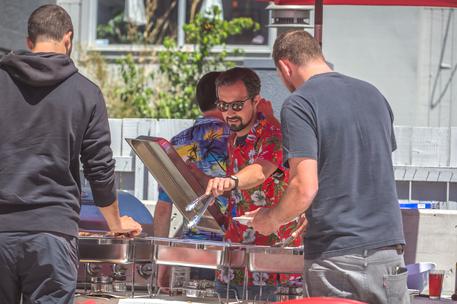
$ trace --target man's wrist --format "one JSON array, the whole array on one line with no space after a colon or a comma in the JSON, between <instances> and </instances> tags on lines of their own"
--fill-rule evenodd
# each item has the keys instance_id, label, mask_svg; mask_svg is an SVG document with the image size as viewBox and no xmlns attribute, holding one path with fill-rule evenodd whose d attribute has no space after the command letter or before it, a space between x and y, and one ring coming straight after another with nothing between
<instances>
[{"instance_id":1,"label":"man's wrist","mask_svg":"<svg viewBox=\"0 0 457 304\"><path fill-rule=\"evenodd\" d=\"M233 189L237 189L238 187L239 182L239 178L235 175L232 175L228 177L233 181L234 181L234 188L233 186L232 191Z\"/></svg>"},{"instance_id":2,"label":"man's wrist","mask_svg":"<svg viewBox=\"0 0 457 304\"><path fill-rule=\"evenodd\" d=\"M123 229L122 228L122 224L120 219L111 219L111 221L107 222L108 226L111 231L115 231Z\"/></svg>"}]
</instances>

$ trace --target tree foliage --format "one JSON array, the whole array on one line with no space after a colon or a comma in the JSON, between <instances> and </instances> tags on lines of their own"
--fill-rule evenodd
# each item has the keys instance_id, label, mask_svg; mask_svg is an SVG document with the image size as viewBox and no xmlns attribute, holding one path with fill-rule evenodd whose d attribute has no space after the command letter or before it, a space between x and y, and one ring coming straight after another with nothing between
<instances>
[{"instance_id":1,"label":"tree foliage","mask_svg":"<svg viewBox=\"0 0 457 304\"><path fill-rule=\"evenodd\" d=\"M249 18L237 18L229 21L221 19L221 10L215 5L211 11L204 14L197 14L193 21L183 27L188 45L192 45L192 50L186 50L182 47L178 47L173 39L166 38L163 44L166 49L158 54L159 70L168 82L168 89L160 93L154 109L154 117L161 118L196 118L200 112L194 100L196 83L201 76L207 72L217 70L222 70L234 66L234 62L227 59L228 55L235 56L242 54L241 49L235 49L229 52L226 47L226 41L231 36L239 34L248 29L257 30L260 26ZM212 52L215 47L220 47L220 51Z\"/></svg>"},{"instance_id":2,"label":"tree foliage","mask_svg":"<svg viewBox=\"0 0 457 304\"><path fill-rule=\"evenodd\" d=\"M116 61L120 78L118 82L112 83L106 80L106 71L102 80L98 80L105 95L108 99L108 109L111 117L168 118L193 119L200 115L200 110L194 101L196 84L201 76L209 71L222 70L229 68L236 64L229 58L239 56L243 52L239 49L227 50L226 43L228 38L240 34L246 30L258 30L259 25L250 18L236 18L229 21L221 19L221 10L215 5L211 11L201 14L196 14L192 21L184 26L186 41L186 46L177 46L174 37L165 37L163 43L163 50L155 53L147 52L135 57L131 53ZM92 73L98 78L100 68L95 68L90 64L94 62L105 68L107 63L100 64L100 57L96 54L96 61L90 60L82 61L87 68L96 70ZM158 68L152 71L145 69L145 62L158 62ZM108 27L99 29L110 35L117 36L121 34ZM134 34L129 37L138 37L137 42L144 43L144 39ZM111 23L112 27L121 21L117 15L116 20Z\"/></svg>"}]
</instances>

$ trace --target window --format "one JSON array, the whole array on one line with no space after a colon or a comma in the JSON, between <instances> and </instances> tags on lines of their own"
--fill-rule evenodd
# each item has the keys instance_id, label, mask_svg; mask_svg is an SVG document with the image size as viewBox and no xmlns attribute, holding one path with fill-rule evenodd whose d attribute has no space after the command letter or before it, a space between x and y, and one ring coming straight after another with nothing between
<instances>
[{"instance_id":1,"label":"window","mask_svg":"<svg viewBox=\"0 0 457 304\"><path fill-rule=\"evenodd\" d=\"M178 0L165 1L137 0L98 0L97 15L96 41L98 45L139 43L160 44L165 36L177 37L177 4Z\"/></svg>"},{"instance_id":2,"label":"window","mask_svg":"<svg viewBox=\"0 0 457 304\"><path fill-rule=\"evenodd\" d=\"M155 45L160 45L165 37L174 37L180 45L186 41L182 29L183 22L188 22L198 13L202 13L213 5L218 5L221 9L224 20L229 20L239 17L249 17L261 25L258 31L248 30L237 36L229 38L227 45L246 45L245 51L251 52L255 48L264 49L269 44L268 15L267 6L269 2L254 0L169 0L165 1L155 0L95 0L96 13L91 12L92 18L96 18L95 40L89 42L93 45L105 48L114 45L145 43Z\"/></svg>"},{"instance_id":3,"label":"window","mask_svg":"<svg viewBox=\"0 0 457 304\"><path fill-rule=\"evenodd\" d=\"M260 25L260 29L254 32L253 30L243 32L242 34L235 37L230 37L226 44L233 45L268 45L268 30L267 26L268 22L268 13L266 9L268 2L260 2L257 0L211 0L195 1L187 0L187 9L186 22L189 22L192 16L198 12L203 13L213 5L217 5L222 11L222 17L226 20L231 20L240 17L248 17L252 19Z\"/></svg>"}]
</instances>

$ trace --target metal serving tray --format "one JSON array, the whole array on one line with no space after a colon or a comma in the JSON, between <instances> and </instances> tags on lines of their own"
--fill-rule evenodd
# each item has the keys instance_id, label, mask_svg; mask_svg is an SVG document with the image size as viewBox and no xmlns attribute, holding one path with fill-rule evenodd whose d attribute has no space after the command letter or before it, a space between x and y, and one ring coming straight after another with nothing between
<instances>
[{"instance_id":1,"label":"metal serving tray","mask_svg":"<svg viewBox=\"0 0 457 304\"><path fill-rule=\"evenodd\" d=\"M124 264L136 262L148 262L153 260L153 247L151 242L142 238L124 238L126 239L110 237L79 237L79 248L80 262L84 263L89 262L109 263Z\"/></svg>"},{"instance_id":2,"label":"metal serving tray","mask_svg":"<svg viewBox=\"0 0 457 304\"><path fill-rule=\"evenodd\" d=\"M236 244L232 244L225 242L198 240L162 238L153 237L148 239L152 239L155 247L155 261L157 264L166 265L194 267L213 269L224 267L237 268L243 268L246 264L246 259L245 250Z\"/></svg>"},{"instance_id":3,"label":"metal serving tray","mask_svg":"<svg viewBox=\"0 0 457 304\"><path fill-rule=\"evenodd\" d=\"M170 143L165 139L156 137L141 136L135 139L125 139L142 161L148 170L154 177L173 201L176 207L188 222L198 213L197 210L186 211L185 208L188 203L205 193L206 185L202 185L200 181L191 173L187 166ZM209 206L196 227L208 231L222 233L223 217L217 205L217 203Z\"/></svg>"},{"instance_id":4,"label":"metal serving tray","mask_svg":"<svg viewBox=\"0 0 457 304\"><path fill-rule=\"evenodd\" d=\"M287 247L283 248L256 245L245 247L248 255L248 270L255 272L276 273L293 274L301 274L304 270L304 262L303 247Z\"/></svg>"}]
</instances>

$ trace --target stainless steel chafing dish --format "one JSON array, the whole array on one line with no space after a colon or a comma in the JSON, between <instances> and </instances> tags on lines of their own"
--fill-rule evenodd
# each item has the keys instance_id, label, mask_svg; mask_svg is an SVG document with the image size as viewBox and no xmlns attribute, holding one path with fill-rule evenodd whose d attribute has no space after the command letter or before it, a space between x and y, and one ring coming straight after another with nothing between
<instances>
[{"instance_id":1,"label":"stainless steel chafing dish","mask_svg":"<svg viewBox=\"0 0 457 304\"><path fill-rule=\"evenodd\" d=\"M233 244L224 242L199 240L160 238L155 237L149 238L153 241L155 248L155 255L154 259L157 264L215 269L222 267L239 268L245 267L246 263L246 258L245 251L240 244Z\"/></svg>"},{"instance_id":2,"label":"stainless steel chafing dish","mask_svg":"<svg viewBox=\"0 0 457 304\"><path fill-rule=\"evenodd\" d=\"M105 237L79 237L79 246L80 262L85 263L107 263L124 264L136 262L150 262L153 258L153 247L150 241L140 238L117 238L103 236Z\"/></svg>"},{"instance_id":3,"label":"stainless steel chafing dish","mask_svg":"<svg viewBox=\"0 0 457 304\"><path fill-rule=\"evenodd\" d=\"M294 274L294 273L301 274L304 270L304 264L303 247L284 247L286 248L263 246L256 245L254 246L247 246L246 249L248 257L248 268L250 271L257 272L275 273Z\"/></svg>"},{"instance_id":4,"label":"stainless steel chafing dish","mask_svg":"<svg viewBox=\"0 0 457 304\"><path fill-rule=\"evenodd\" d=\"M135 139L126 139L134 151L142 161L148 170L157 181L172 200L179 211L188 222L192 220L200 211L196 209L186 211L187 204L205 193L206 187L202 182L191 173L187 166L169 142L162 138L156 137L141 136ZM217 205L217 203L209 206L195 227L208 231L222 233L223 217Z\"/></svg>"}]
</instances>

